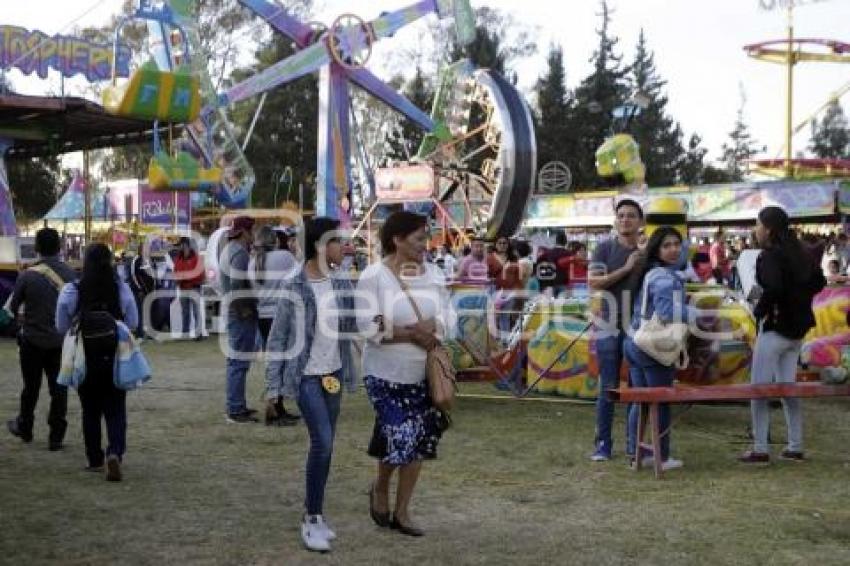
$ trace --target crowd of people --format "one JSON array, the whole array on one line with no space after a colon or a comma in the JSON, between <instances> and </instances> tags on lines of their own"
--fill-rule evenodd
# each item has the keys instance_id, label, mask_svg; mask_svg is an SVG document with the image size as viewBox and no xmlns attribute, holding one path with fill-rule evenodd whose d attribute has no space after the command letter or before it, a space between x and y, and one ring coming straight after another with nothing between
<instances>
[{"instance_id":1,"label":"crowd of people","mask_svg":"<svg viewBox=\"0 0 850 566\"><path fill-rule=\"evenodd\" d=\"M499 236L488 251L486 241L475 236L459 258L446 246L430 251L427 218L410 212L394 212L384 223L379 234L381 257L353 278L346 259L352 255L336 220L320 217L305 220L297 245L293 232L256 224L248 215L234 218L220 260L228 345L225 367L225 415L228 423L249 425L260 420L245 398L250 364L265 361L265 425L291 426L302 420L309 434L301 539L309 550L328 551L336 535L323 511L343 391L354 391L362 378L375 414L367 451L377 462L369 499L369 513L375 524L415 538L425 533L411 517L410 505L425 460L433 459L450 419L431 403L426 377L428 353L449 335L454 323L447 285L451 281L478 282L491 286L496 307L504 313L499 329L509 328L520 301L517 291L532 289L551 296L584 286L605 297L594 317L594 341L600 376L592 461L605 463L614 457L614 406L604 391L618 386L624 358L631 387L665 386L673 383L675 367L657 360L632 337L646 320L689 322L695 316L685 297L686 271L696 270L687 250L686 235L674 226L657 226L645 235L641 205L627 198L615 203L615 235L597 244L589 260L585 243L568 241L564 233L557 233L553 246L534 254L528 242ZM105 471L106 480L121 481L127 426L125 392L113 384L115 337L98 329L104 320L123 321L129 328L139 328L139 267L129 264L122 278L116 271L110 249L100 243L89 245L80 277L57 258L62 243L54 230L42 229L35 238L39 261L20 275L9 306L13 312L25 306L19 338L23 387L19 414L7 424L9 432L29 443L33 438L34 412L43 372L47 377L51 399L48 421L50 450L61 450L66 428L67 392L56 382L64 332L78 323L85 341L86 377L79 390L88 471ZM775 206L760 212L753 240L762 249L755 275L761 292L753 309L760 328L753 356L753 382L793 382L802 337L814 323L810 300L828 282L844 276L850 254L846 237L839 235L831 245L796 235L785 212ZM181 240L172 263L179 290L184 334L189 334L202 316L192 298L204 280L204 265L189 239ZM739 458L746 463L769 462L766 402L752 401L753 447ZM710 277L723 284L735 280L735 254L719 234L707 249ZM798 400L785 400L788 442L780 457L802 461L802 419ZM681 467L683 462L672 457L669 408L662 407L660 418L665 434L658 455L665 470ZM637 411L629 410L624 454L631 463L636 457ZM108 444L102 450L101 421L106 421ZM291 414L283 405L288 400L297 405L300 415ZM394 502L389 499L394 475L396 483ZM827 261L826 279L818 266Z\"/></svg>"}]
</instances>

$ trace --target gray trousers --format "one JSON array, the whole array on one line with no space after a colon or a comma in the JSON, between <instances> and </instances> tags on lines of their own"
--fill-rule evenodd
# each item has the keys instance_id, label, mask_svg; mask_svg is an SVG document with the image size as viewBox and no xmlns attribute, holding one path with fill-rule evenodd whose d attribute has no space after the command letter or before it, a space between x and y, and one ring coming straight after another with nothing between
<instances>
[{"instance_id":1,"label":"gray trousers","mask_svg":"<svg viewBox=\"0 0 850 566\"><path fill-rule=\"evenodd\" d=\"M755 344L751 374L752 384L791 383L796 382L796 370L802 341L789 339L773 331L760 332ZM751 400L752 423L754 442L753 451L761 453L769 453L768 439L770 417L768 399ZM802 417L801 402L799 398L782 399L787 429L788 451L802 451Z\"/></svg>"}]
</instances>

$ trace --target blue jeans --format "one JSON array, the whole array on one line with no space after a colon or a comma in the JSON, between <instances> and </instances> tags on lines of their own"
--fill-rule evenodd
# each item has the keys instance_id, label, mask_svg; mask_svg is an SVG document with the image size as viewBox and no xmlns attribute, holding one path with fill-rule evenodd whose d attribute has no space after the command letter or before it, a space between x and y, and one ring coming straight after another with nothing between
<instances>
[{"instance_id":1,"label":"blue jeans","mask_svg":"<svg viewBox=\"0 0 850 566\"><path fill-rule=\"evenodd\" d=\"M598 449L601 442L610 453L613 447L612 430L614 415L615 403L608 399L606 392L607 389L618 387L619 383L620 368L623 360L623 349L624 335L621 331L618 335L599 339L596 342L597 359L599 368L599 386L596 407L596 433L595 442Z\"/></svg>"},{"instance_id":2,"label":"blue jeans","mask_svg":"<svg viewBox=\"0 0 850 566\"><path fill-rule=\"evenodd\" d=\"M190 333L192 329L192 319L194 315L195 328L196 335L200 335L202 326L201 323L199 298L188 296L183 296L182 293L199 293L200 288L192 288L194 289L181 290L181 295L179 299L181 308L182 320L182 332L184 335Z\"/></svg>"},{"instance_id":3,"label":"blue jeans","mask_svg":"<svg viewBox=\"0 0 850 566\"><path fill-rule=\"evenodd\" d=\"M305 504L307 515L322 514L325 489L330 469L336 423L340 410L341 392L333 393L327 392L322 385L322 376L303 376L299 387L298 406L310 437L310 446L306 464L306 489ZM340 372L334 374L339 378Z\"/></svg>"},{"instance_id":4,"label":"blue jeans","mask_svg":"<svg viewBox=\"0 0 850 566\"><path fill-rule=\"evenodd\" d=\"M228 356L226 364L226 393L227 397L226 406L228 414L235 415L242 413L247 409L246 398L246 378L250 365L250 360L244 359L235 359ZM228 342L231 351L246 356L256 351L258 327L258 322L256 318L250 318L242 319L231 313L227 320Z\"/></svg>"},{"instance_id":5,"label":"blue jeans","mask_svg":"<svg viewBox=\"0 0 850 566\"><path fill-rule=\"evenodd\" d=\"M675 370L673 366L668 367L657 364L647 364L646 356L642 356L640 352L636 352L637 347L631 339L627 339L624 348L626 357L630 365L629 372L631 387L670 387L673 383ZM659 404L659 429L663 435L660 440L662 461L666 461L669 457L670 447L670 409L669 404ZM636 452L637 433L639 413L638 404L629 405L628 422L627 453L633 456Z\"/></svg>"}]
</instances>

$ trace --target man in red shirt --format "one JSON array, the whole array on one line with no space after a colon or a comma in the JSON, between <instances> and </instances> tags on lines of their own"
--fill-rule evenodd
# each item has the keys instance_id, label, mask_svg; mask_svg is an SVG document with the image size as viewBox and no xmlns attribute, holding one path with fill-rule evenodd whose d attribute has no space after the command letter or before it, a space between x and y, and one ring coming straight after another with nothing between
<instances>
[{"instance_id":1,"label":"man in red shirt","mask_svg":"<svg viewBox=\"0 0 850 566\"><path fill-rule=\"evenodd\" d=\"M182 237L179 243L179 252L174 260L174 275L180 290L179 298L182 315L182 332L184 336L188 336L193 332L191 323L193 314L195 323L194 328L195 339L200 341L203 337L201 329L200 294L205 278L203 262L193 248L190 238Z\"/></svg>"},{"instance_id":2,"label":"man in red shirt","mask_svg":"<svg viewBox=\"0 0 850 566\"><path fill-rule=\"evenodd\" d=\"M567 261L568 271L568 281L571 286L577 284L582 285L587 285L588 264L587 253L587 248L585 244L580 242L575 242L572 247L572 254Z\"/></svg>"}]
</instances>

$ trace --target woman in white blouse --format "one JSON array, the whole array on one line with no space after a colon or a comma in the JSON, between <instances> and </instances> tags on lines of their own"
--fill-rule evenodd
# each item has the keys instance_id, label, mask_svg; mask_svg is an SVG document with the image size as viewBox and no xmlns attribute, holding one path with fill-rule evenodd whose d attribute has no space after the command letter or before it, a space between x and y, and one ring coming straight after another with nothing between
<instances>
[{"instance_id":1,"label":"woman in white blouse","mask_svg":"<svg viewBox=\"0 0 850 566\"><path fill-rule=\"evenodd\" d=\"M370 515L378 526L390 527L410 536L421 536L425 533L412 523L409 513L409 505L424 459L434 459L445 419L431 403L426 378L426 353L439 344L439 338L449 326L449 301L443 274L437 267L424 261L427 244L427 219L419 215L404 211L392 214L384 224L380 237L384 260L368 267L361 276L357 289L358 321L367 338L363 354L363 368L367 392L377 415L368 453L378 459L377 476L370 491ZM398 469L398 483L394 508L390 515L389 489L391 477ZM422 318L414 310L410 300L415 301Z\"/></svg>"}]
</instances>

